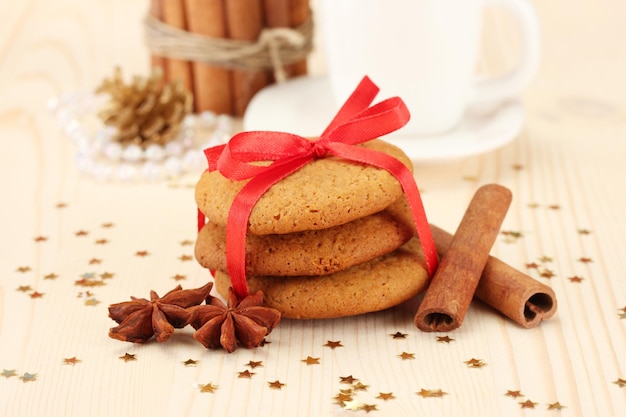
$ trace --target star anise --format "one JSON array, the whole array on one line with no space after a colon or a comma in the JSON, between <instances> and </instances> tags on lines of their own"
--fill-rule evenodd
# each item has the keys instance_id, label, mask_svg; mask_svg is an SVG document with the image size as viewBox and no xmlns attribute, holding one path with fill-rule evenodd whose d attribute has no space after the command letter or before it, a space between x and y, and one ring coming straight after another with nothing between
<instances>
[{"instance_id":1,"label":"star anise","mask_svg":"<svg viewBox=\"0 0 626 417\"><path fill-rule=\"evenodd\" d=\"M240 344L247 348L258 347L263 341L265 336L271 332L281 319L280 311L263 306L263 293L259 291L246 297L240 302L231 287L230 289L226 306L220 299L213 297L207 298L207 304L191 308L194 314L191 324L195 329L194 338L207 348L216 349L221 347L231 354Z\"/></svg>"},{"instance_id":2,"label":"star anise","mask_svg":"<svg viewBox=\"0 0 626 417\"><path fill-rule=\"evenodd\" d=\"M109 305L109 317L116 321L119 325L110 329L109 336L118 340L139 343L144 343L154 336L158 342L166 341L172 334L175 328L181 328L189 324L193 317L189 307L196 306L206 300L214 284L210 282L202 287L195 289L185 290L179 285L161 298L155 291L150 291L150 300L142 298L131 297L131 301Z\"/></svg>"}]
</instances>

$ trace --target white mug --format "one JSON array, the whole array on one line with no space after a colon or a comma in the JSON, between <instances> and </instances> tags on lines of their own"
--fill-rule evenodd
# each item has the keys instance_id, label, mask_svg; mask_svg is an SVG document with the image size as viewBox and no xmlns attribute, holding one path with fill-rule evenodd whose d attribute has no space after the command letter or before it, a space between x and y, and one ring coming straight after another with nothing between
<instances>
[{"instance_id":1,"label":"white mug","mask_svg":"<svg viewBox=\"0 0 626 417\"><path fill-rule=\"evenodd\" d=\"M492 103L518 96L528 84L538 69L540 48L540 36L537 19L532 7L527 0L319 0L320 21L331 89L338 104L343 103L364 75L368 75L381 89L381 97L400 96L406 104L411 114L411 121L397 133L403 136L414 136L440 134L450 130L460 123L467 108L474 103ZM520 24L523 41L523 51L518 65L507 74L479 81L476 72L482 29L482 17L485 7L495 7L510 12Z\"/></svg>"}]
</instances>

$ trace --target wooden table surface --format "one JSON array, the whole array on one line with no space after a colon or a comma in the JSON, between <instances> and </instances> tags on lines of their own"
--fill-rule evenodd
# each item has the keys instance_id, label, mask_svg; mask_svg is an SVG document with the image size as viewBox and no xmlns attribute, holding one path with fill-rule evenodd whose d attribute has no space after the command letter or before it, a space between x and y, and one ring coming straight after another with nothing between
<instances>
[{"instance_id":1,"label":"wooden table surface","mask_svg":"<svg viewBox=\"0 0 626 417\"><path fill-rule=\"evenodd\" d=\"M492 254L553 288L559 304L556 316L535 329L523 329L480 303L473 303L461 329L443 334L422 333L413 326L414 303L376 314L326 321L283 321L261 348L230 353L206 350L191 339L191 330L184 330L165 343L129 344L108 338L107 305L135 296L146 297L152 288L161 295L176 285L194 289L211 278L192 258L195 233L194 174L154 183L99 182L78 172L75 146L63 132L47 105L52 97L92 89L119 64L126 74L146 74L149 62L140 25L148 3L140 0L26 0L0 2L0 176L4 196L0 209L0 416L175 416L238 415L261 416L383 415L408 416L623 416L626 411L626 87L626 3L619 0L534 1L544 37L541 70L523 98L526 120L521 134L501 149L442 164L416 166L415 175L431 222L454 231L474 191L484 183L497 182L513 190L513 201ZM492 34L481 65L489 69L516 59L506 44L515 37L494 14L486 19ZM318 47L311 59L311 74L324 73L322 50ZM353 401L339 404L336 397L351 388ZM83 286L89 278L101 285ZM441 390L439 397L423 395ZM334 349L327 342L341 342Z\"/></svg>"}]
</instances>

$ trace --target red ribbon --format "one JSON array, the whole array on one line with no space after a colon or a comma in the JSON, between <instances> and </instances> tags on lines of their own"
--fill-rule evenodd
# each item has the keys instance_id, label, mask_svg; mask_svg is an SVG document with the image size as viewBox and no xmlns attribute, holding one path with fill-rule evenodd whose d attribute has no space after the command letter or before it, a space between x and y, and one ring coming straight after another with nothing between
<instances>
[{"instance_id":1,"label":"red ribbon","mask_svg":"<svg viewBox=\"0 0 626 417\"><path fill-rule=\"evenodd\" d=\"M438 262L436 250L418 189L410 170L396 158L381 152L354 146L397 130L406 124L411 116L401 98L394 97L370 106L380 89L366 76L345 103L319 139L311 140L291 133L263 131L252 131L235 134L227 144L205 149L210 171L218 170L223 176L235 181L250 179L236 196L229 211L226 228L227 268L234 291L240 299L248 295L245 267L245 250L248 221L252 210L259 198L273 185L315 159L335 156L386 170L398 180L408 200L425 257L429 276L433 274ZM204 215L198 212L198 229L202 228L206 221ZM271 161L271 165L263 166L249 164L256 161Z\"/></svg>"}]
</instances>

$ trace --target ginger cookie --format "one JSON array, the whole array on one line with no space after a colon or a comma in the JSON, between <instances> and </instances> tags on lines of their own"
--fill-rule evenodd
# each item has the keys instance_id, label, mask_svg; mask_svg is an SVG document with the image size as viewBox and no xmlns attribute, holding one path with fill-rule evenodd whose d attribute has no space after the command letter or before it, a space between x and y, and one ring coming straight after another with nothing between
<instances>
[{"instance_id":1,"label":"ginger cookie","mask_svg":"<svg viewBox=\"0 0 626 417\"><path fill-rule=\"evenodd\" d=\"M301 319L311 319L334 318L354 315L383 310L405 302L425 290L429 280L419 240L413 237L409 242L391 253L333 274L313 277L307 276L292 277L260 276L248 277L248 283L251 294L261 289L265 294L264 305L281 311L284 318ZM216 288L221 295L225 296L231 283L228 275L218 271L215 275Z\"/></svg>"},{"instance_id":2,"label":"ginger cookie","mask_svg":"<svg viewBox=\"0 0 626 417\"><path fill-rule=\"evenodd\" d=\"M380 211L398 199L403 193L400 183L385 170L368 165L333 157L316 159L271 187L257 202L252 211L249 221L249 232L253 234L279 234L328 228L340 225ZM206 171L201 177L196 186L195 195L196 203L200 210L210 221L222 226L226 225L230 207L235 197L247 181L231 181L216 171L210 172ZM395 146L380 140L373 140L358 146L383 152L397 158L411 170L413 166L405 153Z\"/></svg>"},{"instance_id":3,"label":"ginger cookie","mask_svg":"<svg viewBox=\"0 0 626 417\"><path fill-rule=\"evenodd\" d=\"M274 275L278 276L323 275L334 273L393 251L408 241L414 233L414 228L410 221L411 215L406 198L402 197L385 210L335 227L286 234L248 235L246 251L246 275ZM209 221L200 232L196 241L195 252L196 259L203 267L214 270L226 271L226 228Z\"/></svg>"}]
</instances>

